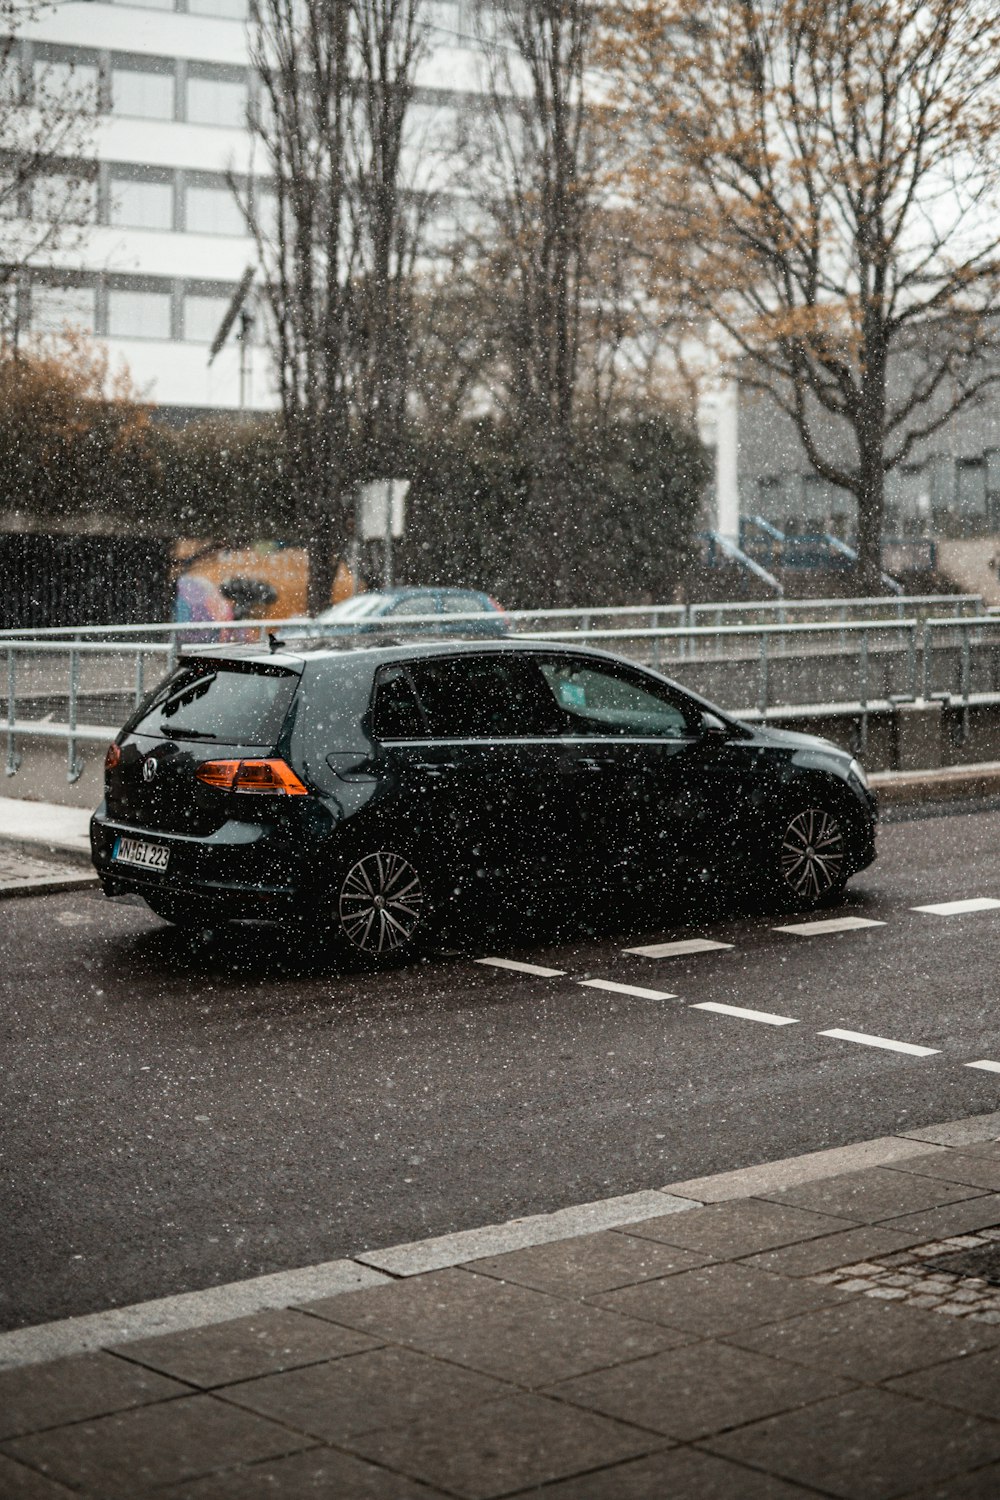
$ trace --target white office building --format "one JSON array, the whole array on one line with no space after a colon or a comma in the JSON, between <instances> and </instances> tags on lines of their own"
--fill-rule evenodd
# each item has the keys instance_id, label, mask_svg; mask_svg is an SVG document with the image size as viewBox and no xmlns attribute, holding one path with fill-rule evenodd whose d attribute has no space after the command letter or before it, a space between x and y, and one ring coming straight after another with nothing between
<instances>
[{"instance_id":1,"label":"white office building","mask_svg":"<svg viewBox=\"0 0 1000 1500\"><path fill-rule=\"evenodd\" d=\"M254 83L248 65L248 0L133 0L129 4L66 0L47 11L23 33L18 59L25 78L45 71L54 83L62 73L96 88L102 110L95 138L98 167L90 207L93 221L82 241L36 264L17 295L18 334L54 332L68 324L84 329L108 349L113 367L125 362L145 399L181 415L238 409L242 396L248 409L265 410L275 405L274 384L260 333L250 340L241 383L239 343L232 337L210 366L208 349L243 273L257 258L226 175L246 180L253 167L252 138L245 121L254 101ZM430 44L419 71L415 119L424 140L445 144L443 122L474 86L472 0L427 0Z\"/></svg>"}]
</instances>

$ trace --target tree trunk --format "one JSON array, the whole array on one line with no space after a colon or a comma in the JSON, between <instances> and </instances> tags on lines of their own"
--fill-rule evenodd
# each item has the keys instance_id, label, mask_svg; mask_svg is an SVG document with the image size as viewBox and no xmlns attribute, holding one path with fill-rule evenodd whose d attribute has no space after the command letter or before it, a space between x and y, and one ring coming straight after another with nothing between
<instances>
[{"instance_id":1,"label":"tree trunk","mask_svg":"<svg viewBox=\"0 0 1000 1500\"><path fill-rule=\"evenodd\" d=\"M308 562L307 611L311 617L329 607L337 569L340 559L332 544L330 535L313 535L307 544Z\"/></svg>"},{"instance_id":2,"label":"tree trunk","mask_svg":"<svg viewBox=\"0 0 1000 1500\"><path fill-rule=\"evenodd\" d=\"M884 504L884 473L880 453L862 455L857 493L857 589L864 598L883 594L881 555Z\"/></svg>"}]
</instances>

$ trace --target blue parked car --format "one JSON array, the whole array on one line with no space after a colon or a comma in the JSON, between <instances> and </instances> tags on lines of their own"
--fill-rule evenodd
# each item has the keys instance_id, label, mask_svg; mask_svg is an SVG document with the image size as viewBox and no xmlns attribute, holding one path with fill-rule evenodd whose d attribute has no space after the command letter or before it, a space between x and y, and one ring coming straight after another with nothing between
<instances>
[{"instance_id":1,"label":"blue parked car","mask_svg":"<svg viewBox=\"0 0 1000 1500\"><path fill-rule=\"evenodd\" d=\"M381 636L422 634L483 638L506 637L510 632L509 621L502 607L486 593L454 588L399 587L359 594L320 613L315 618L330 634L343 635L377 634Z\"/></svg>"}]
</instances>

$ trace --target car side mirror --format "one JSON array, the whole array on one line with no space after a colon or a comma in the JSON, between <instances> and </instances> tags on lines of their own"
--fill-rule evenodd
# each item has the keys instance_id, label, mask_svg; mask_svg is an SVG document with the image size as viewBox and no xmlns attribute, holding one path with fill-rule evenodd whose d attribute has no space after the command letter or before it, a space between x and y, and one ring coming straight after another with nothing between
<instances>
[{"instance_id":1,"label":"car side mirror","mask_svg":"<svg viewBox=\"0 0 1000 1500\"><path fill-rule=\"evenodd\" d=\"M723 721L710 711L702 711L701 718L702 733L706 736L715 737L724 737L728 732L727 728Z\"/></svg>"}]
</instances>

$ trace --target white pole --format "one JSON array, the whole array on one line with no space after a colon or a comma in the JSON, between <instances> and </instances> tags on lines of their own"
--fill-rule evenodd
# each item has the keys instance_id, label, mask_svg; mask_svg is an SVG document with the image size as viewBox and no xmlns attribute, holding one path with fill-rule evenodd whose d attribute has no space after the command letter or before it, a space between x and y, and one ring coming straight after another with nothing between
<instances>
[{"instance_id":1,"label":"white pole","mask_svg":"<svg viewBox=\"0 0 1000 1500\"><path fill-rule=\"evenodd\" d=\"M384 480L385 512L384 553L384 586L388 588L393 585L393 480Z\"/></svg>"},{"instance_id":2,"label":"white pole","mask_svg":"<svg viewBox=\"0 0 1000 1500\"><path fill-rule=\"evenodd\" d=\"M739 539L740 507L738 485L738 412L739 390L737 381L730 381L719 395L716 435L716 530L720 535L737 544Z\"/></svg>"}]
</instances>

